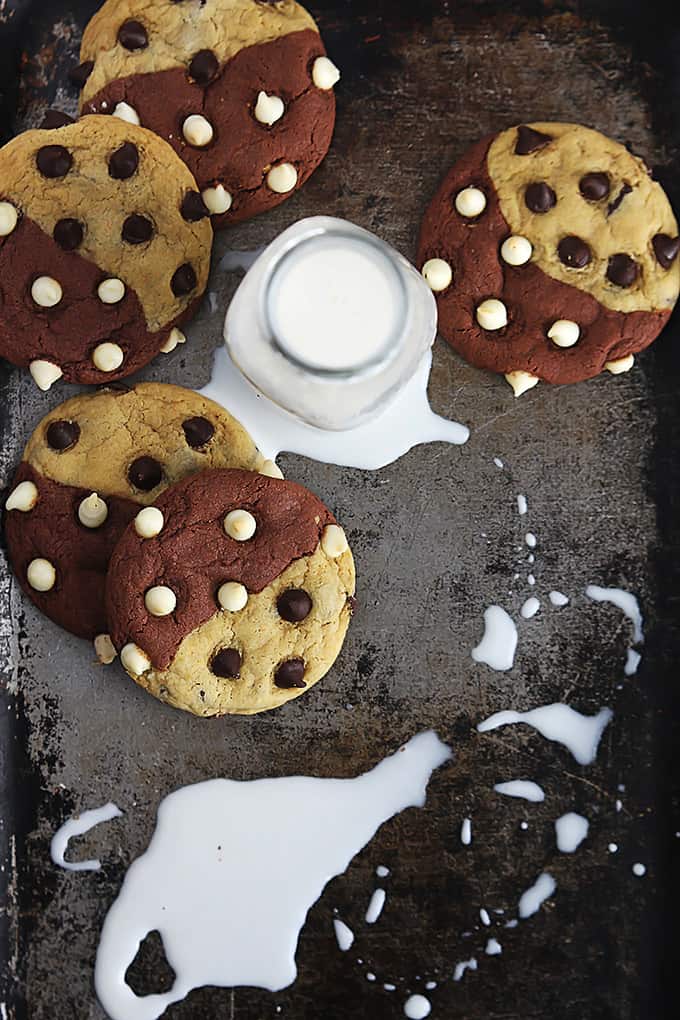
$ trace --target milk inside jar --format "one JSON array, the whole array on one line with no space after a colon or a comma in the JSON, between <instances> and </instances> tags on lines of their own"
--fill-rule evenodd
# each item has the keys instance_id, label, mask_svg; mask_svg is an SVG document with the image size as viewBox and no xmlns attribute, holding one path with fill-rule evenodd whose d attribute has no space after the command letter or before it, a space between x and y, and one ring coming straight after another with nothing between
<instances>
[{"instance_id":1,"label":"milk inside jar","mask_svg":"<svg viewBox=\"0 0 680 1020\"><path fill-rule=\"evenodd\" d=\"M329 217L315 217L299 221L276 238L257 259L241 283L226 314L225 337L231 358L250 382L274 402L303 421L322 429L339 430L353 428L380 412L410 378L434 340L437 319L436 304L431 291L416 269L402 255L371 233L347 221Z\"/></svg>"}]
</instances>

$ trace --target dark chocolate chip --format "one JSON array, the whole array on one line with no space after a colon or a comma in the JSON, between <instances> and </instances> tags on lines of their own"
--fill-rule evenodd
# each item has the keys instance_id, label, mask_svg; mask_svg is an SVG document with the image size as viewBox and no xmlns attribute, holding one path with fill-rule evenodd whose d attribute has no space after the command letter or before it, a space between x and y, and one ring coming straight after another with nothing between
<instances>
[{"instance_id":1,"label":"dark chocolate chip","mask_svg":"<svg viewBox=\"0 0 680 1020\"><path fill-rule=\"evenodd\" d=\"M195 272L193 268L189 263L185 263L178 268L173 275L171 282L171 288L176 297L184 296L192 292L195 288L197 284L197 280Z\"/></svg>"},{"instance_id":2,"label":"dark chocolate chip","mask_svg":"<svg viewBox=\"0 0 680 1020\"><path fill-rule=\"evenodd\" d=\"M204 202L200 193L195 191L188 191L185 195L180 208L182 216L188 222L196 222L209 216L210 212Z\"/></svg>"},{"instance_id":3,"label":"dark chocolate chip","mask_svg":"<svg viewBox=\"0 0 680 1020\"><path fill-rule=\"evenodd\" d=\"M214 427L210 421L203 417L198 416L185 420L182 424L182 426L188 445L194 449L198 449L206 445L212 438L215 431Z\"/></svg>"},{"instance_id":4,"label":"dark chocolate chip","mask_svg":"<svg viewBox=\"0 0 680 1020\"><path fill-rule=\"evenodd\" d=\"M192 59L189 68L189 76L200 86L206 86L213 80L219 69L219 61L213 52L207 48L196 53Z\"/></svg>"},{"instance_id":5,"label":"dark chocolate chip","mask_svg":"<svg viewBox=\"0 0 680 1020\"><path fill-rule=\"evenodd\" d=\"M515 153L519 155L525 155L533 152L543 147L553 140L552 136L545 134L525 125L518 126Z\"/></svg>"},{"instance_id":6,"label":"dark chocolate chip","mask_svg":"<svg viewBox=\"0 0 680 1020\"><path fill-rule=\"evenodd\" d=\"M53 232L53 237L56 243L65 251L72 251L78 248L82 242L84 234L83 228L80 222L73 218L65 218L58 221L55 225Z\"/></svg>"},{"instance_id":7,"label":"dark chocolate chip","mask_svg":"<svg viewBox=\"0 0 680 1020\"><path fill-rule=\"evenodd\" d=\"M133 176L138 168L139 160L139 153L137 147L131 142L126 142L111 155L108 165L109 169L109 174L113 179L122 180L126 180Z\"/></svg>"},{"instance_id":8,"label":"dark chocolate chip","mask_svg":"<svg viewBox=\"0 0 680 1020\"><path fill-rule=\"evenodd\" d=\"M74 118L64 112L54 109L48 109L39 128L48 130L55 129L74 123Z\"/></svg>"},{"instance_id":9,"label":"dark chocolate chip","mask_svg":"<svg viewBox=\"0 0 680 1020\"><path fill-rule=\"evenodd\" d=\"M47 428L46 433L47 444L55 451L62 452L72 447L78 442L80 435L80 428L77 422L65 420L58 420L50 423Z\"/></svg>"},{"instance_id":10,"label":"dark chocolate chip","mask_svg":"<svg viewBox=\"0 0 680 1020\"><path fill-rule=\"evenodd\" d=\"M278 667L275 673L274 680L276 686L283 689L298 688L305 688L306 684L303 679L305 668L304 660L300 658L294 658L282 662Z\"/></svg>"},{"instance_id":11,"label":"dark chocolate chip","mask_svg":"<svg viewBox=\"0 0 680 1020\"><path fill-rule=\"evenodd\" d=\"M298 623L305 619L311 611L312 607L312 600L307 592L301 589L288 589L281 594L277 600L277 609L280 616L285 620L292 623Z\"/></svg>"},{"instance_id":12,"label":"dark chocolate chip","mask_svg":"<svg viewBox=\"0 0 680 1020\"><path fill-rule=\"evenodd\" d=\"M240 678L240 671L242 659L238 650L234 648L224 648L215 654L210 662L210 668L213 674L221 678L237 679Z\"/></svg>"},{"instance_id":13,"label":"dark chocolate chip","mask_svg":"<svg viewBox=\"0 0 680 1020\"><path fill-rule=\"evenodd\" d=\"M606 274L607 278L616 285L625 288L631 286L635 281L639 274L639 265L627 254L621 252L610 257Z\"/></svg>"},{"instance_id":14,"label":"dark chocolate chip","mask_svg":"<svg viewBox=\"0 0 680 1020\"><path fill-rule=\"evenodd\" d=\"M530 211L537 213L545 213L556 205L556 195L553 189L545 182L534 182L527 186L525 193L525 202Z\"/></svg>"},{"instance_id":15,"label":"dark chocolate chip","mask_svg":"<svg viewBox=\"0 0 680 1020\"><path fill-rule=\"evenodd\" d=\"M141 244L147 242L151 237L153 233L153 225L149 219L140 214L133 214L125 219L122 230L122 239L131 244Z\"/></svg>"},{"instance_id":16,"label":"dark chocolate chip","mask_svg":"<svg viewBox=\"0 0 680 1020\"><path fill-rule=\"evenodd\" d=\"M608 216L618 209L626 195L632 192L632 187L628 182L624 182L619 193L612 202L608 205L607 212Z\"/></svg>"},{"instance_id":17,"label":"dark chocolate chip","mask_svg":"<svg viewBox=\"0 0 680 1020\"><path fill-rule=\"evenodd\" d=\"M680 249L680 237L672 238L668 235L664 234L656 234L652 239L652 245L657 260L663 269L669 269L676 258Z\"/></svg>"},{"instance_id":18,"label":"dark chocolate chip","mask_svg":"<svg viewBox=\"0 0 680 1020\"><path fill-rule=\"evenodd\" d=\"M161 482L163 475L162 468L158 461L149 456L141 456L133 461L128 468L128 478L131 484L137 489L146 492L153 490Z\"/></svg>"},{"instance_id":19,"label":"dark chocolate chip","mask_svg":"<svg viewBox=\"0 0 680 1020\"><path fill-rule=\"evenodd\" d=\"M73 160L71 155L65 147L58 145L48 145L39 149L36 155L36 162L38 169L43 176L49 178L58 178L63 177L68 173L72 166Z\"/></svg>"},{"instance_id":20,"label":"dark chocolate chip","mask_svg":"<svg viewBox=\"0 0 680 1020\"><path fill-rule=\"evenodd\" d=\"M68 75L70 82L78 88L82 90L94 67L94 61L90 60L81 63L69 70Z\"/></svg>"},{"instance_id":21,"label":"dark chocolate chip","mask_svg":"<svg viewBox=\"0 0 680 1020\"><path fill-rule=\"evenodd\" d=\"M558 245L558 254L560 259L563 264L569 267L578 269L583 268L590 262L591 256L591 252L587 243L573 234L562 239Z\"/></svg>"},{"instance_id":22,"label":"dark chocolate chip","mask_svg":"<svg viewBox=\"0 0 680 1020\"><path fill-rule=\"evenodd\" d=\"M138 21L133 19L129 19L122 23L118 31L118 41L124 48L130 51L134 51L146 48L148 44L148 36L144 25Z\"/></svg>"},{"instance_id":23,"label":"dark chocolate chip","mask_svg":"<svg viewBox=\"0 0 680 1020\"><path fill-rule=\"evenodd\" d=\"M593 172L585 175L579 180L579 189L583 197L591 201L598 201L608 196L610 191L610 182L607 173L603 172Z\"/></svg>"}]
</instances>

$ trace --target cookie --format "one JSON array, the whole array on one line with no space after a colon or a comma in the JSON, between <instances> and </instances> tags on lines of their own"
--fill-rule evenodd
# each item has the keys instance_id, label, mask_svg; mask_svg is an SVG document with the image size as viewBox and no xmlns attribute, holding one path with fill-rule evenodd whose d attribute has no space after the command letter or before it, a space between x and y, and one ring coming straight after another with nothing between
<instances>
[{"instance_id":1,"label":"cookie","mask_svg":"<svg viewBox=\"0 0 680 1020\"><path fill-rule=\"evenodd\" d=\"M621 145L586 127L563 123L536 123L512 128L477 143L447 175L424 217L417 261L437 298L440 334L474 366L504 374L517 395L540 381L570 383L588 379L606 369L615 374L631 368L636 354L652 342L667 322L680 290L679 229L664 190L651 177L645 164Z\"/></svg>"},{"instance_id":2,"label":"cookie","mask_svg":"<svg viewBox=\"0 0 680 1020\"><path fill-rule=\"evenodd\" d=\"M107 582L107 607L113 643L120 652L122 665L137 683L162 701L197 715L251 714L275 708L307 691L328 671L340 651L352 612L355 578L353 559L343 531L323 503L302 485L241 470L211 470L182 481L161 495L153 505L162 517L162 530L152 538L141 537L134 525L127 529L112 557Z\"/></svg>"},{"instance_id":3,"label":"cookie","mask_svg":"<svg viewBox=\"0 0 680 1020\"><path fill-rule=\"evenodd\" d=\"M242 220L274 207L303 185L324 157L330 145L335 119L334 85L340 74L327 57L317 27L308 12L293 0L127 0L108 0L90 21L83 35L80 63L71 76L82 88L81 113L110 113L143 124L168 141L192 170L217 227Z\"/></svg>"},{"instance_id":4,"label":"cookie","mask_svg":"<svg viewBox=\"0 0 680 1020\"><path fill-rule=\"evenodd\" d=\"M206 467L238 467L280 473L272 462L265 462L242 426L223 408L192 391L170 385L144 382L131 389L122 386L77 396L52 410L39 424L28 443L10 490L5 517L5 531L10 560L23 590L46 616L78 637L103 639L97 644L111 650L103 638L108 632L104 601L105 576L111 554L125 527L169 485ZM146 530L154 531L154 511L144 516Z\"/></svg>"},{"instance_id":5,"label":"cookie","mask_svg":"<svg viewBox=\"0 0 680 1020\"><path fill-rule=\"evenodd\" d=\"M184 339L178 327L194 313L206 285L209 271L212 236L211 225L191 173L168 145L149 131L114 117L92 117L49 129L29 130L0 149L0 355L17 365L27 366L39 387L45 390L61 377L70 382L103 383L125 377Z\"/></svg>"}]
</instances>

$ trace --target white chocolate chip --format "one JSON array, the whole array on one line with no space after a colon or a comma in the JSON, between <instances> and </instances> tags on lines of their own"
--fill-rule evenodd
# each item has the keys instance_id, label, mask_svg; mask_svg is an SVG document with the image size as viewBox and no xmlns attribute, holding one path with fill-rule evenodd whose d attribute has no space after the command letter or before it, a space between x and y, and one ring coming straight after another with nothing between
<instances>
[{"instance_id":1,"label":"white chocolate chip","mask_svg":"<svg viewBox=\"0 0 680 1020\"><path fill-rule=\"evenodd\" d=\"M526 264L530 259L532 255L533 249L531 242L525 237L521 235L512 235L505 240L502 245L500 251L502 259L508 264L514 266L518 266Z\"/></svg>"},{"instance_id":2,"label":"white chocolate chip","mask_svg":"<svg viewBox=\"0 0 680 1020\"><path fill-rule=\"evenodd\" d=\"M516 370L505 374L504 378L513 390L515 397L518 397L536 385L539 381L538 377L530 373L520 370Z\"/></svg>"},{"instance_id":3,"label":"white chocolate chip","mask_svg":"<svg viewBox=\"0 0 680 1020\"><path fill-rule=\"evenodd\" d=\"M138 113L132 106L122 100L115 107L112 115L128 123L139 126L141 123Z\"/></svg>"},{"instance_id":4,"label":"white chocolate chip","mask_svg":"<svg viewBox=\"0 0 680 1020\"><path fill-rule=\"evenodd\" d=\"M482 328L489 331L497 330L506 326L508 322L507 311L506 306L499 299L487 299L480 304L476 310L476 315L477 321Z\"/></svg>"},{"instance_id":5,"label":"white chocolate chip","mask_svg":"<svg viewBox=\"0 0 680 1020\"><path fill-rule=\"evenodd\" d=\"M333 524L325 526L321 538L321 547L323 551L329 558L333 559L337 558L347 551L349 547L344 530L338 525Z\"/></svg>"},{"instance_id":6,"label":"white chocolate chip","mask_svg":"<svg viewBox=\"0 0 680 1020\"><path fill-rule=\"evenodd\" d=\"M38 306L48 308L54 307L61 301L63 294L61 285L54 279L48 276L41 276L34 281L31 288L31 293L33 300Z\"/></svg>"},{"instance_id":7,"label":"white chocolate chip","mask_svg":"<svg viewBox=\"0 0 680 1020\"><path fill-rule=\"evenodd\" d=\"M273 191L280 194L286 193L292 190L296 185L298 178L297 169L290 163L281 163L271 168L268 173L266 178L268 187Z\"/></svg>"},{"instance_id":8,"label":"white chocolate chip","mask_svg":"<svg viewBox=\"0 0 680 1020\"><path fill-rule=\"evenodd\" d=\"M248 592L244 585L237 582L230 581L221 585L216 596L222 609L231 612L237 612L243 609L246 605L248 601Z\"/></svg>"},{"instance_id":9,"label":"white chocolate chip","mask_svg":"<svg viewBox=\"0 0 680 1020\"><path fill-rule=\"evenodd\" d=\"M577 323L571 320L559 319L553 323L547 333L547 335L558 347L567 348L574 346L578 341L580 334L580 329Z\"/></svg>"},{"instance_id":10,"label":"white chocolate chip","mask_svg":"<svg viewBox=\"0 0 680 1020\"><path fill-rule=\"evenodd\" d=\"M478 216L485 209L487 202L484 192L474 186L469 186L460 191L455 198L455 207L459 214L467 218L473 218Z\"/></svg>"},{"instance_id":11,"label":"white chocolate chip","mask_svg":"<svg viewBox=\"0 0 680 1020\"><path fill-rule=\"evenodd\" d=\"M327 56L321 56L316 59L312 67L312 80L314 85L321 90L329 90L340 80L340 71Z\"/></svg>"},{"instance_id":12,"label":"white chocolate chip","mask_svg":"<svg viewBox=\"0 0 680 1020\"><path fill-rule=\"evenodd\" d=\"M444 290L452 283L453 273L451 267L448 262L440 258L432 258L425 262L421 271L425 280L433 292L439 292Z\"/></svg>"},{"instance_id":13,"label":"white chocolate chip","mask_svg":"<svg viewBox=\"0 0 680 1020\"><path fill-rule=\"evenodd\" d=\"M117 656L117 652L111 640L110 635L105 633L96 636L94 640L94 646L95 652L100 663L107 665L113 662Z\"/></svg>"},{"instance_id":14,"label":"white chocolate chip","mask_svg":"<svg viewBox=\"0 0 680 1020\"><path fill-rule=\"evenodd\" d=\"M214 132L210 123L206 118L199 114L192 114L184 120L182 128L183 136L187 143L193 147L201 148L207 146L213 140Z\"/></svg>"},{"instance_id":15,"label":"white chocolate chip","mask_svg":"<svg viewBox=\"0 0 680 1020\"><path fill-rule=\"evenodd\" d=\"M81 523L86 527L91 529L95 529L101 526L106 520L108 516L108 507L105 501L99 497L94 491L91 495L83 499L80 504L78 510L78 516Z\"/></svg>"},{"instance_id":16,"label":"white chocolate chip","mask_svg":"<svg viewBox=\"0 0 680 1020\"><path fill-rule=\"evenodd\" d=\"M9 496L4 507L7 511L16 510L23 512L27 512L33 509L38 500L38 490L35 484L31 481L26 480L18 484Z\"/></svg>"},{"instance_id":17,"label":"white chocolate chip","mask_svg":"<svg viewBox=\"0 0 680 1020\"><path fill-rule=\"evenodd\" d=\"M184 344L186 341L186 337L184 333L176 327L173 327L166 341L160 349L161 352L167 354L172 352L180 344Z\"/></svg>"},{"instance_id":18,"label":"white chocolate chip","mask_svg":"<svg viewBox=\"0 0 680 1020\"><path fill-rule=\"evenodd\" d=\"M135 643L128 643L122 649L120 655L122 664L126 671L135 676L141 675L148 671L151 667L151 662L148 656Z\"/></svg>"},{"instance_id":19,"label":"white chocolate chip","mask_svg":"<svg viewBox=\"0 0 680 1020\"><path fill-rule=\"evenodd\" d=\"M231 208L232 202L232 195L225 189L223 185L219 183L212 187L209 187L203 190L202 195L203 200L211 215L217 215L225 213Z\"/></svg>"},{"instance_id":20,"label":"white chocolate chip","mask_svg":"<svg viewBox=\"0 0 680 1020\"><path fill-rule=\"evenodd\" d=\"M43 558L35 558L29 564L27 570L27 579L30 586L35 590L41 592L45 592L49 591L54 587L56 580L56 572L54 567L51 562Z\"/></svg>"},{"instance_id":21,"label":"white chocolate chip","mask_svg":"<svg viewBox=\"0 0 680 1020\"><path fill-rule=\"evenodd\" d=\"M145 594L145 605L149 613L156 617L164 617L169 615L175 610L177 603L177 599L175 594L172 589L163 585L151 587Z\"/></svg>"},{"instance_id":22,"label":"white chocolate chip","mask_svg":"<svg viewBox=\"0 0 680 1020\"><path fill-rule=\"evenodd\" d=\"M254 110L255 119L259 122L268 126L271 126L283 116L285 108L283 101L277 96L273 95L269 95L264 91L259 91L258 98Z\"/></svg>"},{"instance_id":23,"label":"white chocolate chip","mask_svg":"<svg viewBox=\"0 0 680 1020\"><path fill-rule=\"evenodd\" d=\"M229 512L224 519L224 529L228 536L238 541L247 541L255 534L256 528L256 521L252 514L248 511L240 509L236 509Z\"/></svg>"},{"instance_id":24,"label":"white chocolate chip","mask_svg":"<svg viewBox=\"0 0 680 1020\"><path fill-rule=\"evenodd\" d=\"M18 222L18 214L16 208L10 203L6 201L0 201L0 237L5 237L13 232Z\"/></svg>"},{"instance_id":25,"label":"white chocolate chip","mask_svg":"<svg viewBox=\"0 0 680 1020\"><path fill-rule=\"evenodd\" d=\"M626 355L627 356L611 361L605 363L605 369L611 373L617 375L630 371L633 366L635 360L633 354Z\"/></svg>"},{"instance_id":26,"label":"white chocolate chip","mask_svg":"<svg viewBox=\"0 0 680 1020\"><path fill-rule=\"evenodd\" d=\"M164 524L164 517L160 509L150 506L139 511L134 520L135 531L141 538L148 539L155 537L162 531Z\"/></svg>"},{"instance_id":27,"label":"white chocolate chip","mask_svg":"<svg viewBox=\"0 0 680 1020\"><path fill-rule=\"evenodd\" d=\"M98 345L94 350L92 354L92 362L97 369L104 372L111 372L116 370L122 365L124 358L124 352L118 344L106 341Z\"/></svg>"},{"instance_id":28,"label":"white chocolate chip","mask_svg":"<svg viewBox=\"0 0 680 1020\"><path fill-rule=\"evenodd\" d=\"M41 390L48 391L56 380L62 377L63 373L60 367L48 361L39 359L31 362L29 366L29 370L35 382Z\"/></svg>"},{"instance_id":29,"label":"white chocolate chip","mask_svg":"<svg viewBox=\"0 0 680 1020\"><path fill-rule=\"evenodd\" d=\"M115 304L121 301L125 294L125 285L120 279L114 278L107 278L99 284L97 292L100 300L106 304Z\"/></svg>"},{"instance_id":30,"label":"white chocolate chip","mask_svg":"<svg viewBox=\"0 0 680 1020\"><path fill-rule=\"evenodd\" d=\"M273 460L269 459L264 462L259 472L259 473L266 476L274 478L283 479L284 477L283 473L276 463Z\"/></svg>"}]
</instances>

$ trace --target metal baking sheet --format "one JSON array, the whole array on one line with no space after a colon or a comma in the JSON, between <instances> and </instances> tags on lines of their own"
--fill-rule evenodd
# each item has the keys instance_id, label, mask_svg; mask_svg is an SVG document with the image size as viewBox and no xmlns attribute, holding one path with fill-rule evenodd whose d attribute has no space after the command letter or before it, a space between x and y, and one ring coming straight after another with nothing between
<instances>
[{"instance_id":1,"label":"metal baking sheet","mask_svg":"<svg viewBox=\"0 0 680 1020\"><path fill-rule=\"evenodd\" d=\"M369 767L416 732L432 726L455 750L455 761L433 777L425 810L410 810L389 822L311 910L299 943L297 983L276 996L256 989L199 989L166 1013L169 1018L397 1018L407 994L435 979L432 1017L466 1020L632 1020L674 1016L676 963L671 935L678 890L679 603L680 483L678 398L680 334L678 315L631 374L561 389L541 385L516 402L503 382L469 367L438 341L429 392L435 409L472 427L466 447L424 446L379 472L362 472L284 456L284 472L316 490L348 529L358 564L360 606L338 665L312 692L282 710L258 717L201 721L167 709L136 689L117 666L105 671L93 663L91 649L39 617L0 564L0 758L2 915L0 1015L18 1020L103 1020L91 983L99 928L129 863L147 844L160 797L178 786L215 775L249 778L297 773L350 777ZM338 125L330 155L302 192L272 213L219 235L215 254L259 247L301 216L327 212L353 219L413 257L419 219L443 172L481 134L529 119L580 120L619 138L648 159L680 210L680 23L663 2L376 3L319 1L311 6L343 78L338 90ZM0 0L0 127L4 137L38 122L47 103L75 108L64 72L77 53L80 31L96 3ZM564 749L521 727L480 736L475 724L499 708L525 709L561 700L588 714L607 704L615 711L594 766L581 769ZM516 615L527 594L524 531L536 533L536 595L558 588L572 596L571 606L521 624L517 665L505 675L474 664L469 653L480 637L483 607L497 600ZM197 386L206 383L235 276L215 269L209 286L218 296L219 312L204 304L181 354L150 366L143 377ZM0 364L2 431L0 470L4 486L36 421L74 387L40 394L27 377ZM66 874L49 863L49 837L66 815L113 798L126 814L82 840L78 851L105 861L99 874ZM546 868L557 878L557 892L535 918L499 934L503 955L486 959L479 907L515 912L519 894ZM629 627L613 607L591 605L582 594L587 582L620 586L638 594L645 618L646 642L639 675L622 680ZM570 809L590 818L590 838L574 856L555 850L553 820ZM493 783L518 776L534 779L546 789L546 801L535 806L493 794ZM391 867L387 905L379 925L362 922L378 863ZM156 990L161 965L151 949L136 965L138 990ZM339 953L330 924L336 907L358 936L351 953ZM480 969L453 983L454 964L477 955ZM473 843L462 847L458 832L464 816L473 819ZM282 879L305 861L276 860ZM517 516L516 494L527 494L529 515ZM631 875L636 860L648 867L644 880Z\"/></svg>"}]
</instances>

